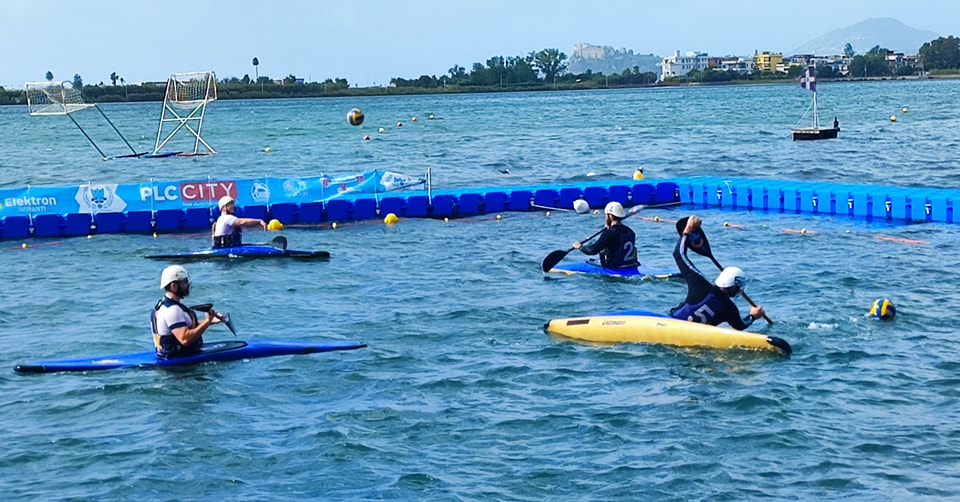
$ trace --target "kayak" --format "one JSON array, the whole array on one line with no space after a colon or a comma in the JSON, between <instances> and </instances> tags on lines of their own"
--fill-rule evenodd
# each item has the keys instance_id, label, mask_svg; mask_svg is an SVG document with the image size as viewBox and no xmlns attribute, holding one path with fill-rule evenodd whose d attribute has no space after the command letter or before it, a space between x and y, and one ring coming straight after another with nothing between
<instances>
[{"instance_id":1,"label":"kayak","mask_svg":"<svg viewBox=\"0 0 960 502\"><path fill-rule=\"evenodd\" d=\"M239 246L219 248L210 248L187 252L152 255L145 257L151 259L161 259L187 261L214 259L260 258L291 258L301 260L326 259L330 258L330 253L326 251L310 251L283 249L269 245L257 244L247 244Z\"/></svg>"},{"instance_id":2,"label":"kayak","mask_svg":"<svg viewBox=\"0 0 960 502\"><path fill-rule=\"evenodd\" d=\"M248 341L225 341L205 343L199 352L189 355L166 359L158 358L154 350L142 352L82 358L38 361L15 365L14 371L21 373L41 373L102 370L133 367L161 367L193 365L213 361L228 361L286 355L306 354L342 350L352 350L367 347L364 343L353 341L334 341L314 342L271 340L250 340Z\"/></svg>"},{"instance_id":3,"label":"kayak","mask_svg":"<svg viewBox=\"0 0 960 502\"><path fill-rule=\"evenodd\" d=\"M563 273L568 275L579 274L596 274L614 277L635 277L665 279L675 277L679 277L679 271L661 268L651 267L642 264L637 266L620 268L616 269L603 267L596 260L589 260L580 262L559 263L550 270L551 273Z\"/></svg>"},{"instance_id":4,"label":"kayak","mask_svg":"<svg viewBox=\"0 0 960 502\"><path fill-rule=\"evenodd\" d=\"M789 355L793 350L787 341L776 337L705 324L675 319L662 314L639 310L608 313L596 316L559 319L550 320L543 326L546 332L579 340L603 343L622 343L626 342L662 344L686 347L706 347L722 349L738 349L767 350Z\"/></svg>"}]
</instances>

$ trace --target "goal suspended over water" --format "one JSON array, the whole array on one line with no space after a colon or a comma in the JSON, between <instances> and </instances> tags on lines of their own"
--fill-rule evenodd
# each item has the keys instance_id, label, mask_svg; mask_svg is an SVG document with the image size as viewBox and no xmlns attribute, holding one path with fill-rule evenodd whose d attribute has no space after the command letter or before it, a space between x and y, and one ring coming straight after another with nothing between
<instances>
[{"instance_id":1,"label":"goal suspended over water","mask_svg":"<svg viewBox=\"0 0 960 502\"><path fill-rule=\"evenodd\" d=\"M203 121L207 105L217 99L216 79L213 71L171 74L167 81L159 126L153 156L161 156L161 148L175 148L172 142L179 133L185 133L192 145L192 151L183 150L166 153L181 155L203 155L216 153L213 149L201 136Z\"/></svg>"},{"instance_id":2,"label":"goal suspended over water","mask_svg":"<svg viewBox=\"0 0 960 502\"><path fill-rule=\"evenodd\" d=\"M44 81L46 82L29 82L25 83L29 115L34 116L67 116L94 147L104 160L123 157L138 157L145 154L137 152L112 122L96 104L84 103L81 91L75 88L69 81L59 82ZM71 114L90 108L96 109L132 152L132 154L109 157L103 151Z\"/></svg>"}]
</instances>

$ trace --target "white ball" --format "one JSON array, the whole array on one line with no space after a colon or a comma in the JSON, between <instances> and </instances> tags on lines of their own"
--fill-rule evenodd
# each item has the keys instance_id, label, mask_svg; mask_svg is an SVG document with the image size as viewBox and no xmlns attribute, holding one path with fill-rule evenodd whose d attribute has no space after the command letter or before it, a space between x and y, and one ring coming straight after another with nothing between
<instances>
[{"instance_id":1,"label":"white ball","mask_svg":"<svg viewBox=\"0 0 960 502\"><path fill-rule=\"evenodd\" d=\"M583 214L588 213L590 209L589 204L584 199L578 199L573 202L573 206L577 213Z\"/></svg>"}]
</instances>

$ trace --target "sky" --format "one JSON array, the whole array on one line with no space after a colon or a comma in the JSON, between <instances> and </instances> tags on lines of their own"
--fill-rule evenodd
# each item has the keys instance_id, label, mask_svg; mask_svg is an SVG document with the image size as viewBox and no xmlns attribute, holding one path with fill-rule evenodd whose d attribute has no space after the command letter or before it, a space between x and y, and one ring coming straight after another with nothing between
<instances>
[{"instance_id":1,"label":"sky","mask_svg":"<svg viewBox=\"0 0 960 502\"><path fill-rule=\"evenodd\" d=\"M219 79L258 75L279 79L292 74L309 82L341 77L358 86L387 85L392 77L415 79L422 75L441 76L456 64L468 69L495 56L522 56L551 47L571 55L575 44L583 42L663 57L677 50L748 56L758 51L788 52L827 32L876 17L892 17L913 28L932 31L942 36L960 35L960 2L949 0L747 0L708 1L701 0L211 0L0 0L0 45L3 49L0 87L23 88L25 82L42 81L50 70L57 81L70 80L78 73L86 85L107 82L114 71L128 83L166 80L171 73L214 71ZM256 71L251 62L255 56L261 63Z\"/></svg>"}]
</instances>

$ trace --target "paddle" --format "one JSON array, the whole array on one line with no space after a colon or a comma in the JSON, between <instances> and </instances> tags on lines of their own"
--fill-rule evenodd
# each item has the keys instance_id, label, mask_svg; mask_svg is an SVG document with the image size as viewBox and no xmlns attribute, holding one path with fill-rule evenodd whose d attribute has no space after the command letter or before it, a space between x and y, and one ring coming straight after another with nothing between
<instances>
[{"instance_id":1,"label":"paddle","mask_svg":"<svg viewBox=\"0 0 960 502\"><path fill-rule=\"evenodd\" d=\"M237 334L229 315L230 314L222 314L213 310L211 303L206 303L189 307L190 309L202 312L211 312L213 316L221 320L235 337Z\"/></svg>"},{"instance_id":2,"label":"paddle","mask_svg":"<svg viewBox=\"0 0 960 502\"><path fill-rule=\"evenodd\" d=\"M701 227L697 232L689 234L687 248L701 255L709 258L721 272L724 268L713 255L707 238ZM678 234L682 235L686 227L689 217L680 218L676 223L676 227ZM757 307L756 303L741 289L740 293L743 297L752 307ZM773 322L765 313L762 318L772 326Z\"/></svg>"},{"instance_id":3,"label":"paddle","mask_svg":"<svg viewBox=\"0 0 960 502\"><path fill-rule=\"evenodd\" d=\"M271 240L269 244L273 247L282 251L286 251L287 247L287 239L283 236L276 236Z\"/></svg>"},{"instance_id":4,"label":"paddle","mask_svg":"<svg viewBox=\"0 0 960 502\"><path fill-rule=\"evenodd\" d=\"M541 264L541 268L543 272L548 272L561 261L563 260L566 255L576 249L572 247L566 250L555 250L548 254L543 260ZM621 220L625 220L635 214L641 209L647 206L642 205L632 207ZM596 237L606 229L605 227L580 242L586 242Z\"/></svg>"}]
</instances>

